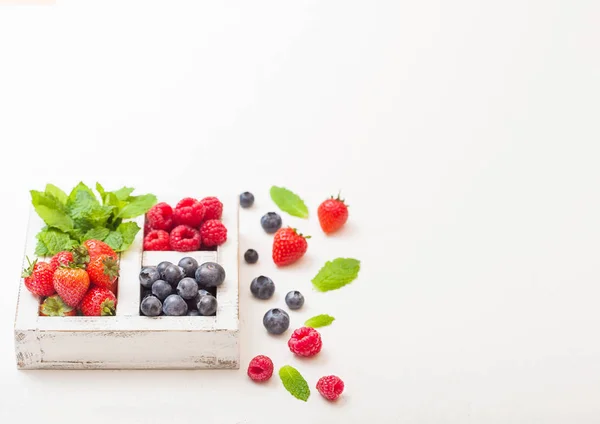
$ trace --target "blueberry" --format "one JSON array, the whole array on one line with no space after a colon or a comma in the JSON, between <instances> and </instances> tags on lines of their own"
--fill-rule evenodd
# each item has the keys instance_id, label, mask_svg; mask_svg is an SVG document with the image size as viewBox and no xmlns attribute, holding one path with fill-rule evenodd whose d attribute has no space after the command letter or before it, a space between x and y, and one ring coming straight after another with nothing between
<instances>
[{"instance_id":1,"label":"blueberry","mask_svg":"<svg viewBox=\"0 0 600 424\"><path fill-rule=\"evenodd\" d=\"M255 264L258 260L258 253L253 249L249 249L245 252L244 257L245 261L250 264Z\"/></svg>"},{"instance_id":2,"label":"blueberry","mask_svg":"<svg viewBox=\"0 0 600 424\"><path fill-rule=\"evenodd\" d=\"M281 228L282 224L282 219L277 213L273 212L269 212L261 218L261 225L267 233L274 233Z\"/></svg>"},{"instance_id":3,"label":"blueberry","mask_svg":"<svg viewBox=\"0 0 600 424\"><path fill-rule=\"evenodd\" d=\"M184 299L193 299L198 293L198 284L193 278L185 277L178 283L177 288L177 293Z\"/></svg>"},{"instance_id":4,"label":"blueberry","mask_svg":"<svg viewBox=\"0 0 600 424\"><path fill-rule=\"evenodd\" d=\"M172 265L172 263L168 261L164 261L160 263L159 263L157 267L156 267L158 270L162 279L164 280L164 272L166 268L170 265Z\"/></svg>"},{"instance_id":5,"label":"blueberry","mask_svg":"<svg viewBox=\"0 0 600 424\"><path fill-rule=\"evenodd\" d=\"M163 305L163 312L168 316L182 316L187 314L188 308L187 304L184 299L180 296L175 294L171 294L164 300Z\"/></svg>"},{"instance_id":6,"label":"blueberry","mask_svg":"<svg viewBox=\"0 0 600 424\"><path fill-rule=\"evenodd\" d=\"M262 276L257 277L251 282L250 289L252 294L257 298L265 300L270 298L274 294L275 288L274 282L270 278L260 275Z\"/></svg>"},{"instance_id":7,"label":"blueberry","mask_svg":"<svg viewBox=\"0 0 600 424\"><path fill-rule=\"evenodd\" d=\"M217 300L214 296L210 295L206 295L201 297L198 303L198 310L200 315L207 316L214 315L216 312L218 304Z\"/></svg>"},{"instance_id":8,"label":"blueberry","mask_svg":"<svg viewBox=\"0 0 600 424\"><path fill-rule=\"evenodd\" d=\"M298 291L289 291L285 297L285 301L288 307L293 310L299 309L303 306L304 302L304 296Z\"/></svg>"},{"instance_id":9,"label":"blueberry","mask_svg":"<svg viewBox=\"0 0 600 424\"><path fill-rule=\"evenodd\" d=\"M184 271L186 276L189 277L194 278L196 270L197 270L198 266L198 262L194 258L190 257L184 257L179 261L178 266L180 266Z\"/></svg>"},{"instance_id":10,"label":"blueberry","mask_svg":"<svg viewBox=\"0 0 600 424\"><path fill-rule=\"evenodd\" d=\"M226 276L225 271L222 266L217 263L213 262L206 262L199 266L195 274L195 278L199 286L203 288L212 287L216 287L222 284Z\"/></svg>"},{"instance_id":11,"label":"blueberry","mask_svg":"<svg viewBox=\"0 0 600 424\"><path fill-rule=\"evenodd\" d=\"M249 192L245 192L240 194L240 206L243 208L247 208L252 206L254 202L254 195Z\"/></svg>"},{"instance_id":12,"label":"blueberry","mask_svg":"<svg viewBox=\"0 0 600 424\"><path fill-rule=\"evenodd\" d=\"M194 309L195 310L188 310L187 315L188 316L200 316L200 315L199 311Z\"/></svg>"},{"instance_id":13,"label":"blueberry","mask_svg":"<svg viewBox=\"0 0 600 424\"><path fill-rule=\"evenodd\" d=\"M211 293L206 290L202 289L201 288L198 292L198 299L199 301L199 297L205 296L208 295L212 295Z\"/></svg>"},{"instance_id":14,"label":"blueberry","mask_svg":"<svg viewBox=\"0 0 600 424\"><path fill-rule=\"evenodd\" d=\"M266 312L263 318L263 324L269 333L274 334L281 334L286 331L289 327L290 322L289 315L284 311L278 308L274 308Z\"/></svg>"},{"instance_id":15,"label":"blueberry","mask_svg":"<svg viewBox=\"0 0 600 424\"><path fill-rule=\"evenodd\" d=\"M143 315L148 316L159 316L161 312L162 304L158 298L154 296L148 296L142 300L140 308Z\"/></svg>"},{"instance_id":16,"label":"blueberry","mask_svg":"<svg viewBox=\"0 0 600 424\"><path fill-rule=\"evenodd\" d=\"M171 285L163 280L157 280L152 286L152 294L162 301L163 300L172 293L173 289L172 289Z\"/></svg>"},{"instance_id":17,"label":"blueberry","mask_svg":"<svg viewBox=\"0 0 600 424\"><path fill-rule=\"evenodd\" d=\"M141 285L146 288L151 288L154 282L160 278L160 274L156 267L143 267L139 275L139 280Z\"/></svg>"},{"instance_id":18,"label":"blueberry","mask_svg":"<svg viewBox=\"0 0 600 424\"><path fill-rule=\"evenodd\" d=\"M179 266L173 264L169 264L164 270L163 274L165 275L163 279L174 287L176 287L177 283L183 278L183 272Z\"/></svg>"}]
</instances>

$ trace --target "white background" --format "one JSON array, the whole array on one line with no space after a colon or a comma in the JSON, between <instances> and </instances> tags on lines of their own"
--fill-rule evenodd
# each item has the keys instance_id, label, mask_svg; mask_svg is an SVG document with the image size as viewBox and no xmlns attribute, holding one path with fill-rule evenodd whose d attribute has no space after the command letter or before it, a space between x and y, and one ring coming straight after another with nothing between
<instances>
[{"instance_id":1,"label":"white background","mask_svg":"<svg viewBox=\"0 0 600 424\"><path fill-rule=\"evenodd\" d=\"M599 141L600 5L596 0L493 1L230 1L226 2L78 1L48 6L0 6L0 47L1 237L3 289L0 298L0 422L177 422L228 423L501 423L596 423L600 421L600 265ZM30 189L41 189L48 181L68 189L80 180L113 188L126 184L144 192L184 191L191 195L250 190L257 196L255 208L242 213L241 244L260 250L260 263L241 272L242 369L238 371L32 371L16 371L12 330ZM285 222L313 235L307 255L297 266L277 271L269 259L270 238L260 230L259 217L274 207L267 194L271 184L286 185L304 196L312 213L307 222L284 216ZM329 313L338 319L322 331L325 347L318 359L299 361L286 349L286 337L268 337L261 324L262 314L270 307L282 305L284 293L297 288L306 294L306 308L292 315L292 327L314 314ZM288 363L298 367L313 386L320 375L339 374L348 386L339 403L330 405L315 392L306 404L291 397L276 379L260 387L244 376L246 363L256 354L269 354L278 366ZM363 261L359 280L339 291L322 294L311 291L310 280L324 260L350 255ZM315 213L318 202L341 189L352 208L347 229L329 239L320 233ZM271 275L278 287L274 300L262 303L249 296L249 281L258 274Z\"/></svg>"}]
</instances>

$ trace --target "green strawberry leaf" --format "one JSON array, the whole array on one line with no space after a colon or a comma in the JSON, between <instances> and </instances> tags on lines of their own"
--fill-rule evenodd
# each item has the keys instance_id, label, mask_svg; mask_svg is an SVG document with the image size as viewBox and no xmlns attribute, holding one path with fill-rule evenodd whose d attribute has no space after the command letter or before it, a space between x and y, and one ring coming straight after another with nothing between
<instances>
[{"instance_id":1,"label":"green strawberry leaf","mask_svg":"<svg viewBox=\"0 0 600 424\"><path fill-rule=\"evenodd\" d=\"M62 204L60 200L53 195L38 191L32 190L30 191L32 204L36 212L43 221L50 227L54 227L64 231L68 231L74 227L74 222L68 214L66 207Z\"/></svg>"},{"instance_id":2,"label":"green strawberry leaf","mask_svg":"<svg viewBox=\"0 0 600 424\"><path fill-rule=\"evenodd\" d=\"M332 261L327 261L325 265L321 268L316 276L312 279L312 283L316 291L325 292L338 289L352 282L357 278L360 268L360 261L352 258L337 258Z\"/></svg>"},{"instance_id":3,"label":"green strawberry leaf","mask_svg":"<svg viewBox=\"0 0 600 424\"><path fill-rule=\"evenodd\" d=\"M36 237L38 238L38 244L36 247L36 252L44 253L37 256L51 256L63 250L69 250L77 244L77 242L71 239L71 237L67 234L55 229L45 229L38 233Z\"/></svg>"},{"instance_id":4,"label":"green strawberry leaf","mask_svg":"<svg viewBox=\"0 0 600 424\"><path fill-rule=\"evenodd\" d=\"M120 232L116 231L110 231L109 235L103 240L106 244L108 244L111 248L117 252L121 250L120 249L123 243L123 237Z\"/></svg>"},{"instance_id":5,"label":"green strawberry leaf","mask_svg":"<svg viewBox=\"0 0 600 424\"><path fill-rule=\"evenodd\" d=\"M129 196L127 199L128 204L122 207L117 216L119 218L125 219L134 218L142 215L149 211L151 207L157 203L157 199L155 195L151 194L147 194L139 196Z\"/></svg>"},{"instance_id":6,"label":"green strawberry leaf","mask_svg":"<svg viewBox=\"0 0 600 424\"><path fill-rule=\"evenodd\" d=\"M66 193L63 190L56 186L52 184L48 183L45 189L45 193L49 195L54 196L61 204L66 205L68 197Z\"/></svg>"},{"instance_id":7,"label":"green strawberry leaf","mask_svg":"<svg viewBox=\"0 0 600 424\"><path fill-rule=\"evenodd\" d=\"M118 251L125 251L130 247L134 240L137 234L141 229L136 222L130 222L124 222L119 225L117 231L121 234L123 241Z\"/></svg>"},{"instance_id":8,"label":"green strawberry leaf","mask_svg":"<svg viewBox=\"0 0 600 424\"><path fill-rule=\"evenodd\" d=\"M313 317L304 322L306 327L317 328L327 326L331 324L335 319L334 317L326 314L322 314Z\"/></svg>"},{"instance_id":9,"label":"green strawberry leaf","mask_svg":"<svg viewBox=\"0 0 600 424\"><path fill-rule=\"evenodd\" d=\"M306 219L309 216L308 209L304 202L298 195L287 189L282 187L272 186L270 190L270 196L274 203L283 211L293 216Z\"/></svg>"},{"instance_id":10,"label":"green strawberry leaf","mask_svg":"<svg viewBox=\"0 0 600 424\"><path fill-rule=\"evenodd\" d=\"M310 389L307 382L304 378L296 369L289 365L285 365L279 369L279 375L282 382L287 391L292 394L296 398L306 402L310 395Z\"/></svg>"},{"instance_id":11,"label":"green strawberry leaf","mask_svg":"<svg viewBox=\"0 0 600 424\"><path fill-rule=\"evenodd\" d=\"M91 240L91 239L98 240L102 241L109 235L110 231L109 229L102 227L96 227L98 228L93 228L86 232L84 236L82 237L82 241Z\"/></svg>"}]
</instances>

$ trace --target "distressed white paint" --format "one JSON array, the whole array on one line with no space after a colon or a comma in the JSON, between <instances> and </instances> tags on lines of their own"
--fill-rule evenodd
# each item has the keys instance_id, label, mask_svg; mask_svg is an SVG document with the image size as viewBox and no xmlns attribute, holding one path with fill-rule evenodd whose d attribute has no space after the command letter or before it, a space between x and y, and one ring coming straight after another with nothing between
<instances>
[{"instance_id":1,"label":"distressed white paint","mask_svg":"<svg viewBox=\"0 0 600 424\"><path fill-rule=\"evenodd\" d=\"M239 304L238 197L233 195L228 197L218 196L224 205L222 220L228 230L228 241L216 251L185 252L143 252L143 235L141 230L131 247L120 257L120 277L117 291L118 301L116 317L38 317L39 299L26 289L21 278L19 285L19 292L14 329L17 368L22 369L174 369L239 368ZM226 280L217 290L218 309L215 317L147 317L139 315L139 297L140 289L138 275L142 266L155 265L164 259L177 263L183 256L194 256L200 263L211 261L219 262L226 270ZM35 236L44 224L32 208L28 229L25 255L33 260L36 241ZM159 199L174 206L180 198L164 197ZM143 228L143 218L139 217L136 222Z\"/></svg>"}]
</instances>

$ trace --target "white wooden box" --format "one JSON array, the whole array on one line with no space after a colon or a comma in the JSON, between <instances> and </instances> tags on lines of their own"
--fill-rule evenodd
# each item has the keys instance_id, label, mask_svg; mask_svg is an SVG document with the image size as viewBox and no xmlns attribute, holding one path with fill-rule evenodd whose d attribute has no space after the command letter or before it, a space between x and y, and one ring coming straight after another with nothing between
<instances>
[{"instance_id":1,"label":"white wooden box","mask_svg":"<svg viewBox=\"0 0 600 424\"><path fill-rule=\"evenodd\" d=\"M179 252L143 252L143 230L139 232L132 246L120 256L120 275L118 283L116 317L50 317L38 316L39 298L28 291L20 279L14 331L17 369L239 369L239 277L238 224L239 202L237 196L219 197L224 206L222 220L228 231L228 240L215 251ZM143 266L156 265L161 261L166 260L176 263L184 256L193 256L200 262L215 261L222 265L226 273L226 280L217 289L218 310L215 316L151 317L141 316L139 312L140 298L139 272ZM36 234L45 224L31 208L23 266L27 263L25 257L35 258ZM167 196L158 196L158 202L165 201L174 207L181 197ZM143 228L145 217L134 219Z\"/></svg>"}]
</instances>

